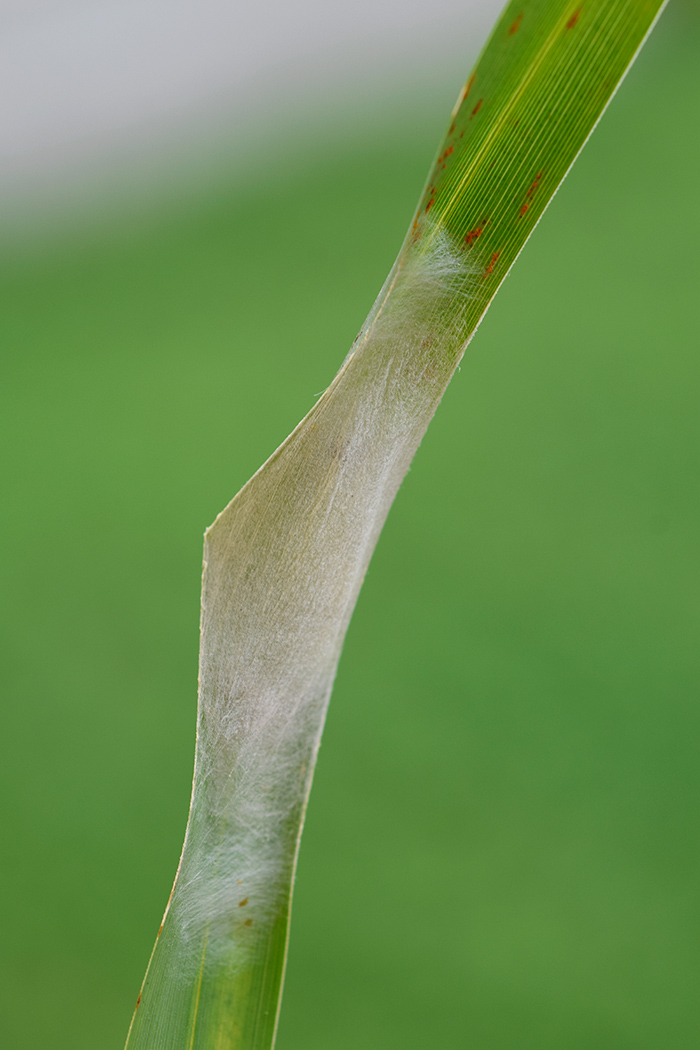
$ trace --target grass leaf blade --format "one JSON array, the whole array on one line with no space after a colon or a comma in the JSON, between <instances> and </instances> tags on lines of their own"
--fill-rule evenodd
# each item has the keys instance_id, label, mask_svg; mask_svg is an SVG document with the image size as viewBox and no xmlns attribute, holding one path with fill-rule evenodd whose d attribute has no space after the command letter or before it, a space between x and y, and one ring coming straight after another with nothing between
<instances>
[{"instance_id":1,"label":"grass leaf blade","mask_svg":"<svg viewBox=\"0 0 700 1050\"><path fill-rule=\"evenodd\" d=\"M268 1050L274 1041L284 969L294 869L317 750L343 640L371 555L395 494L467 344L500 284L596 123L658 15L658 0L528 0L508 6L462 92L399 257L355 344L334 381L297 428L219 516L205 537L197 747L192 805L180 866L127 1039L128 1050Z\"/></svg>"}]
</instances>

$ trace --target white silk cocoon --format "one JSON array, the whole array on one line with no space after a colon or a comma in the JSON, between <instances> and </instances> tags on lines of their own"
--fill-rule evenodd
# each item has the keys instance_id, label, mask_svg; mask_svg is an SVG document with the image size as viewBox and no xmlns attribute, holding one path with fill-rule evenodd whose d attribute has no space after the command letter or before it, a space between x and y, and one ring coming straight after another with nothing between
<instances>
[{"instance_id":1,"label":"white silk cocoon","mask_svg":"<svg viewBox=\"0 0 700 1050\"><path fill-rule=\"evenodd\" d=\"M444 234L424 226L419 242L408 240L367 321L336 378L303 421L223 511L206 533L202 601L199 712L194 785L189 822L179 872L142 993L177 979L185 990L205 973L235 975L249 964L262 933L288 903L304 813L326 710L346 630L375 544L396 492L465 347L461 305L467 304L477 268L470 267L470 253L454 249ZM153 1046L174 1046L186 1011L173 997L167 1016L152 1017Z\"/></svg>"}]
</instances>

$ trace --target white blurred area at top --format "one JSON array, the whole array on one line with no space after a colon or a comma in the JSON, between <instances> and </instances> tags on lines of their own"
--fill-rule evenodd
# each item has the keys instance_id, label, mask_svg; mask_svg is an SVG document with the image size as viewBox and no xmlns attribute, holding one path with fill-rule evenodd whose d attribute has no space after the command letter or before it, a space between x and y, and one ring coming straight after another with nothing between
<instances>
[{"instance_id":1,"label":"white blurred area at top","mask_svg":"<svg viewBox=\"0 0 700 1050\"><path fill-rule=\"evenodd\" d=\"M34 214L78 209L105 196L140 194L177 172L202 173L222 156L243 169L254 145L258 159L272 135L345 119L368 110L379 116L426 94L440 94L447 107L440 120L447 119L449 108L500 9L500 0L249 0L0 0L0 225L22 224Z\"/></svg>"}]
</instances>

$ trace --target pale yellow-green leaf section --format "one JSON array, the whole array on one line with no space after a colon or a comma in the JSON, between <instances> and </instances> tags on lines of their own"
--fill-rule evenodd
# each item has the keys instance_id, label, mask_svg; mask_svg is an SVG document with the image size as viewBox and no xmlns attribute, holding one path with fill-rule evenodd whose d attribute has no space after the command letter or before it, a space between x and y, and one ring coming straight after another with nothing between
<instances>
[{"instance_id":1,"label":"pale yellow-green leaf section","mask_svg":"<svg viewBox=\"0 0 700 1050\"><path fill-rule=\"evenodd\" d=\"M300 835L325 713L345 633L375 544L398 488L467 343L500 283L596 122L659 12L660 3L647 0L533 0L508 6L462 93L397 262L338 376L298 427L225 509L206 533L202 601L199 709L194 788L182 859L127 1039L128 1050L267 1050L274 1041L286 951L291 893Z\"/></svg>"}]
</instances>

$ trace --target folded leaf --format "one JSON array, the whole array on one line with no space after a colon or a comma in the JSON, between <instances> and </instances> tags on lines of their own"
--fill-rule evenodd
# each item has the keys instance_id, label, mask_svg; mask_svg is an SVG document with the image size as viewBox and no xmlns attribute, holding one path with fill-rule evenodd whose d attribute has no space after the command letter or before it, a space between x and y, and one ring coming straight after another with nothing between
<instances>
[{"instance_id":1,"label":"folded leaf","mask_svg":"<svg viewBox=\"0 0 700 1050\"><path fill-rule=\"evenodd\" d=\"M303 421L217 518L206 534L202 599L199 710L193 795L182 858L127 1040L128 1050L266 1050L273 1045L285 961L292 884L302 826L327 705L345 633L374 547L396 492L449 381L491 299L600 116L660 11L659 0L527 0L509 5L463 89L400 254L362 330L336 378Z\"/></svg>"}]
</instances>

